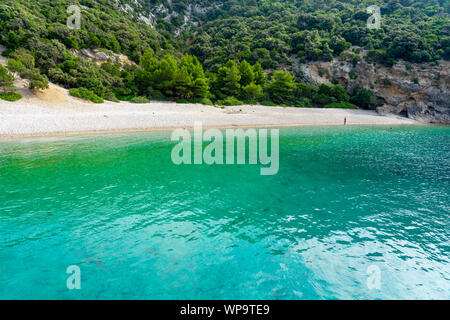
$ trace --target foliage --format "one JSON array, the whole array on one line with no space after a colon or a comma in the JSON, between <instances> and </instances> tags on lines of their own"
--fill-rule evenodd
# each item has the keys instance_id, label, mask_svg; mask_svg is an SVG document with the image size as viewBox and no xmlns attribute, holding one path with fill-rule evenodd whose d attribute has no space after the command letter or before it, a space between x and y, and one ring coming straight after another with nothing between
<instances>
[{"instance_id":1,"label":"foliage","mask_svg":"<svg viewBox=\"0 0 450 320\"><path fill-rule=\"evenodd\" d=\"M355 66L361 59L359 47L367 51L366 61L392 66L399 58L413 63L432 62L450 58L449 1L427 0L378 1L383 17L381 30L369 30L366 26L368 15L365 9L374 3L370 1L339 0L323 1L273 0L228 1L220 0L174 0L170 1L124 0L117 1L101 0L2 0L0 4L0 43L9 48L2 54L8 57L8 69L29 80L32 88L46 88L49 80L69 89L78 88L74 93L84 95L91 91L97 102L106 99L113 101L138 99L202 101L207 102L281 104L300 107L322 106L349 101L363 108L373 108L377 101L370 91L359 86L351 94L351 99L342 87L331 85L309 86L300 82L298 63L321 60L327 61L339 56ZM127 55L133 63L123 65L112 60L100 66L93 62L77 57L77 50L86 48ZM67 7L72 4L82 4L82 22L80 31L66 28ZM357 79L356 73L352 70L349 77ZM325 75L324 70L319 70L320 75Z\"/></svg>"},{"instance_id":2,"label":"foliage","mask_svg":"<svg viewBox=\"0 0 450 320\"><path fill-rule=\"evenodd\" d=\"M266 69L276 69L278 65L294 63L292 56L302 61L313 60L328 60L339 55L352 46L359 46L370 50L369 55L382 63L391 64L396 59L405 59L412 62L425 62L436 61L442 58L448 58L450 51L449 42L448 1L436 0L416 0L400 1L382 0L375 3L381 8L382 24L380 30L370 30L365 26L369 16L365 9L374 3L368 0L357 1L349 0L314 1L272 1L262 0L242 1L214 1L221 4L200 17L202 23L190 33L196 35L189 38L192 42L189 48L190 53L197 55L207 68L215 70L229 60L241 61L245 60L252 64L259 62ZM360 57L354 54L349 61L356 63ZM185 2L172 0L172 8Z\"/></svg>"},{"instance_id":3,"label":"foliage","mask_svg":"<svg viewBox=\"0 0 450 320\"><path fill-rule=\"evenodd\" d=\"M234 97L227 97L226 99L217 101L216 103L221 106L235 106L244 104L243 102L239 100Z\"/></svg>"},{"instance_id":4,"label":"foliage","mask_svg":"<svg viewBox=\"0 0 450 320\"><path fill-rule=\"evenodd\" d=\"M100 97L96 95L96 94L89 90L85 88L81 87L82 88L73 88L69 90L70 95L71 95L78 98L85 99L89 100L95 103L102 103L105 101Z\"/></svg>"},{"instance_id":5,"label":"foliage","mask_svg":"<svg viewBox=\"0 0 450 320\"><path fill-rule=\"evenodd\" d=\"M3 90L5 93L8 87L12 87L15 79L14 77L7 69L0 65L0 87L4 89Z\"/></svg>"},{"instance_id":6,"label":"foliage","mask_svg":"<svg viewBox=\"0 0 450 320\"><path fill-rule=\"evenodd\" d=\"M334 108L351 109L357 109L359 108L355 105L347 102L333 102L335 103L331 103L324 106L324 108Z\"/></svg>"},{"instance_id":7,"label":"foliage","mask_svg":"<svg viewBox=\"0 0 450 320\"><path fill-rule=\"evenodd\" d=\"M152 96L156 90L168 97L180 98L184 99L203 98L207 97L209 93L209 87L208 80L205 76L202 66L196 57L189 55L184 55L178 62L172 55L166 54L162 59L158 59L152 52L147 51L140 60L140 66L136 71L136 84L141 94Z\"/></svg>"},{"instance_id":8,"label":"foliage","mask_svg":"<svg viewBox=\"0 0 450 320\"><path fill-rule=\"evenodd\" d=\"M294 78L289 72L283 71L276 71L272 77L266 89L268 93L272 100L272 101L281 103L285 99L290 97L294 87L295 83Z\"/></svg>"},{"instance_id":9,"label":"foliage","mask_svg":"<svg viewBox=\"0 0 450 320\"><path fill-rule=\"evenodd\" d=\"M120 102L120 101L113 92L109 92L105 94L105 100L111 101L112 102L116 102L116 103Z\"/></svg>"},{"instance_id":10,"label":"foliage","mask_svg":"<svg viewBox=\"0 0 450 320\"><path fill-rule=\"evenodd\" d=\"M386 78L383 78L383 85L386 86L390 86L392 83L388 77L384 77Z\"/></svg>"},{"instance_id":11,"label":"foliage","mask_svg":"<svg viewBox=\"0 0 450 320\"><path fill-rule=\"evenodd\" d=\"M151 101L145 97L139 96L140 97L135 97L130 100L131 103L142 104L148 103Z\"/></svg>"},{"instance_id":12,"label":"foliage","mask_svg":"<svg viewBox=\"0 0 450 320\"><path fill-rule=\"evenodd\" d=\"M358 76L357 75L355 71L353 70L351 70L349 74L349 78L353 80L357 79Z\"/></svg>"},{"instance_id":13,"label":"foliage","mask_svg":"<svg viewBox=\"0 0 450 320\"><path fill-rule=\"evenodd\" d=\"M221 93L229 96L238 95L240 91L241 87L241 74L238 66L234 60L229 60L226 65L218 69L217 80L215 84L218 89Z\"/></svg>"},{"instance_id":14,"label":"foliage","mask_svg":"<svg viewBox=\"0 0 450 320\"><path fill-rule=\"evenodd\" d=\"M214 105L212 101L210 99L206 98L197 98L192 100L192 103L197 103L205 105L209 105L210 106Z\"/></svg>"},{"instance_id":15,"label":"foliage","mask_svg":"<svg viewBox=\"0 0 450 320\"><path fill-rule=\"evenodd\" d=\"M38 71L36 71L31 74L31 79L29 86L30 89L45 89L49 87L49 82L47 76L45 75L40 74Z\"/></svg>"},{"instance_id":16,"label":"foliage","mask_svg":"<svg viewBox=\"0 0 450 320\"><path fill-rule=\"evenodd\" d=\"M298 97L300 98L296 99L295 104L294 106L298 108L309 108L313 107L312 100L306 97Z\"/></svg>"},{"instance_id":17,"label":"foliage","mask_svg":"<svg viewBox=\"0 0 450 320\"><path fill-rule=\"evenodd\" d=\"M6 92L0 92L0 99L13 102L21 99L22 97L23 96L18 93L13 91L10 91Z\"/></svg>"},{"instance_id":18,"label":"foliage","mask_svg":"<svg viewBox=\"0 0 450 320\"><path fill-rule=\"evenodd\" d=\"M373 109L376 105L376 101L375 97L371 91L363 88L360 84L354 89L350 102L356 105L365 109Z\"/></svg>"},{"instance_id":19,"label":"foliage","mask_svg":"<svg viewBox=\"0 0 450 320\"><path fill-rule=\"evenodd\" d=\"M245 100L251 103L256 103L263 95L263 90L262 86L258 85L253 82L251 82L251 83L242 88L243 92L244 100Z\"/></svg>"}]
</instances>

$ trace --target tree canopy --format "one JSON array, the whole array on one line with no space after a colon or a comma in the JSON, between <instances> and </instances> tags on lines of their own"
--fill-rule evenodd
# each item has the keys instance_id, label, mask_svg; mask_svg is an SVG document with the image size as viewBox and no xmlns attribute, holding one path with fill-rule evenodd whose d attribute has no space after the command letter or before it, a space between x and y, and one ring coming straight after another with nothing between
<instances>
[{"instance_id":1,"label":"tree canopy","mask_svg":"<svg viewBox=\"0 0 450 320\"><path fill-rule=\"evenodd\" d=\"M398 58L413 62L437 63L441 59L450 59L450 43L449 2L440 0L417 1L413 0L382 0L377 2L381 9L382 20L381 29L370 29L365 25L369 16L366 10L372 1L334 0L326 1L304 0L271 1L267 0L195 0L191 1L181 0L120 0L113 2L106 0L3 0L0 4L0 42L9 49L3 54L9 57L8 69L30 80L30 88L47 88L49 80L68 88L83 88L99 98L146 101L135 97L197 101L210 104L211 100L223 102L282 104L296 106L322 106L332 103L350 101L371 109L376 103L368 90L363 88L348 93L341 87L334 85L309 86L297 80L298 64L309 61L330 60L339 55L347 55L355 64L360 58L358 54L348 50L352 45L368 50L368 57L377 63L392 65ZM110 60L99 66L94 62L79 57L80 49L95 49L108 55L123 54L132 61L124 65ZM80 29L70 29L65 25L68 18L67 6L79 3L82 16Z\"/></svg>"}]
</instances>

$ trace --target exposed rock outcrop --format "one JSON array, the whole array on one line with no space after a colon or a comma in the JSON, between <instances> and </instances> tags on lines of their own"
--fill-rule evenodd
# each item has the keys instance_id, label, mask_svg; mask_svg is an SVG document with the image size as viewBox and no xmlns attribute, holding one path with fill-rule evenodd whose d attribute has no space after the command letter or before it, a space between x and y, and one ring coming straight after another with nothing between
<instances>
[{"instance_id":1,"label":"exposed rock outcrop","mask_svg":"<svg viewBox=\"0 0 450 320\"><path fill-rule=\"evenodd\" d=\"M394 114L402 114L415 120L432 123L450 124L450 62L443 60L439 65L423 64L416 64L400 61L392 67L386 67L380 64L368 63L364 58L366 52L362 52L360 61L355 64L343 58L335 58L330 62L318 62L299 65L304 81L311 83L330 83L334 80L338 81L350 92L360 83L367 89L371 90L380 103L377 110L381 115Z\"/></svg>"},{"instance_id":2,"label":"exposed rock outcrop","mask_svg":"<svg viewBox=\"0 0 450 320\"><path fill-rule=\"evenodd\" d=\"M94 62L99 65L106 62L119 63L123 66L127 65L133 65L134 63L126 56L122 54L117 54L112 52L106 53L97 49L85 49L77 50L71 49L71 53L76 56Z\"/></svg>"},{"instance_id":3,"label":"exposed rock outcrop","mask_svg":"<svg viewBox=\"0 0 450 320\"><path fill-rule=\"evenodd\" d=\"M407 112L409 117L416 120L429 122L450 124L450 108L428 103L428 104L422 101L417 101L417 102L407 105Z\"/></svg>"}]
</instances>

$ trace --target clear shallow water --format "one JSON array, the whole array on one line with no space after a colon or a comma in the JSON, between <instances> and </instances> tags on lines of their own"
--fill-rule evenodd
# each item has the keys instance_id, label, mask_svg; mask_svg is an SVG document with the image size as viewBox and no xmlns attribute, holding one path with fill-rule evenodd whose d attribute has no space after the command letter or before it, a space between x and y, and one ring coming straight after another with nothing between
<instances>
[{"instance_id":1,"label":"clear shallow water","mask_svg":"<svg viewBox=\"0 0 450 320\"><path fill-rule=\"evenodd\" d=\"M280 170L277 176L260 176L259 166L174 166L170 160L171 144L169 134L161 133L61 139L44 139L0 142L0 299L333 299L450 298L450 127L325 127L282 129L280 133ZM81 269L81 290L69 291L66 286L66 267L77 264ZM367 268L377 266L381 273L381 289L369 290Z\"/></svg>"}]
</instances>

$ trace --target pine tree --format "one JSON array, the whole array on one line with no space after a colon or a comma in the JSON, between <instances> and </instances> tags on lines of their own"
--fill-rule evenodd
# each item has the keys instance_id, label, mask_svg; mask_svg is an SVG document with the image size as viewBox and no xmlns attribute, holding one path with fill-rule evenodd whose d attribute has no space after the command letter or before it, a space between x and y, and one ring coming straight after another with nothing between
<instances>
[{"instance_id":1,"label":"pine tree","mask_svg":"<svg viewBox=\"0 0 450 320\"><path fill-rule=\"evenodd\" d=\"M251 83L243 88L244 96L245 100L252 103L256 102L262 97L263 93L263 89L261 86L254 83Z\"/></svg>"},{"instance_id":2,"label":"pine tree","mask_svg":"<svg viewBox=\"0 0 450 320\"><path fill-rule=\"evenodd\" d=\"M140 67L136 71L136 83L142 93L149 93L149 91L152 91L155 86L155 77L156 77L155 73L159 66L159 61L152 52L146 51L140 59ZM124 75L129 73L126 69L125 72L122 72L122 78L124 78Z\"/></svg>"},{"instance_id":3,"label":"pine tree","mask_svg":"<svg viewBox=\"0 0 450 320\"><path fill-rule=\"evenodd\" d=\"M240 84L240 80L241 78L239 70L235 62L230 60L226 65L227 66L221 67L218 71L218 81L219 87L222 92L230 96L235 96L239 94Z\"/></svg>"},{"instance_id":4,"label":"pine tree","mask_svg":"<svg viewBox=\"0 0 450 320\"><path fill-rule=\"evenodd\" d=\"M204 77L203 78L199 78L194 81L193 88L194 96L198 98L204 98L208 97L210 88L208 84L208 80Z\"/></svg>"},{"instance_id":5,"label":"pine tree","mask_svg":"<svg viewBox=\"0 0 450 320\"><path fill-rule=\"evenodd\" d=\"M174 87L176 96L180 98L188 98L186 99L192 98L193 94L192 87L192 81L191 77L188 72L188 70L186 66L181 66L177 71L174 78Z\"/></svg>"},{"instance_id":6,"label":"pine tree","mask_svg":"<svg viewBox=\"0 0 450 320\"><path fill-rule=\"evenodd\" d=\"M4 93L5 92L6 92L8 88L8 87L12 87L15 79L14 77L7 69L0 65L0 87L2 87Z\"/></svg>"},{"instance_id":7,"label":"pine tree","mask_svg":"<svg viewBox=\"0 0 450 320\"><path fill-rule=\"evenodd\" d=\"M250 84L254 81L254 74L253 69L249 63L245 60L244 60L240 63L239 68L241 78L240 83L240 84L242 88Z\"/></svg>"},{"instance_id":8,"label":"pine tree","mask_svg":"<svg viewBox=\"0 0 450 320\"><path fill-rule=\"evenodd\" d=\"M267 87L267 90L271 97L273 101L281 103L285 100L290 98L295 84L294 78L289 72L285 71L276 71Z\"/></svg>"},{"instance_id":9,"label":"pine tree","mask_svg":"<svg viewBox=\"0 0 450 320\"><path fill-rule=\"evenodd\" d=\"M179 68L186 68L190 78L191 78L191 97L199 98L203 98L208 96L209 90L210 88L208 84L208 80L205 75L203 67L199 61L195 56L189 55L185 55L180 61Z\"/></svg>"},{"instance_id":10,"label":"pine tree","mask_svg":"<svg viewBox=\"0 0 450 320\"><path fill-rule=\"evenodd\" d=\"M157 58L155 56L151 51L146 51L142 57L140 59L140 66L147 72L153 72L158 68L159 62Z\"/></svg>"},{"instance_id":11,"label":"pine tree","mask_svg":"<svg viewBox=\"0 0 450 320\"><path fill-rule=\"evenodd\" d=\"M266 83L266 78L264 74L264 72L260 63L258 62L253 66L254 80L255 84L262 86L264 86Z\"/></svg>"},{"instance_id":12,"label":"pine tree","mask_svg":"<svg viewBox=\"0 0 450 320\"><path fill-rule=\"evenodd\" d=\"M155 87L164 91L169 96L173 95L173 91L174 79L177 72L178 67L177 62L173 56L169 55L165 55L161 61L155 73Z\"/></svg>"}]
</instances>

